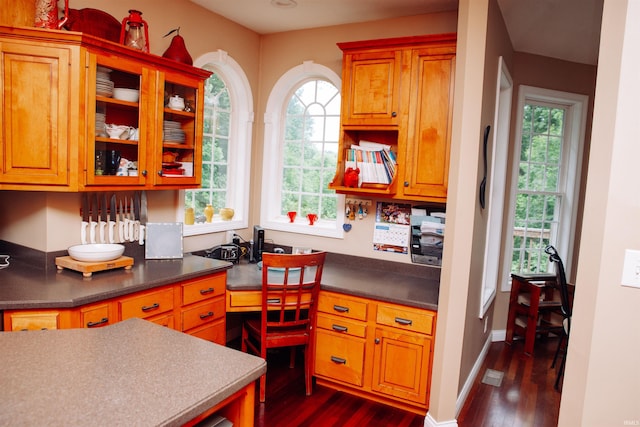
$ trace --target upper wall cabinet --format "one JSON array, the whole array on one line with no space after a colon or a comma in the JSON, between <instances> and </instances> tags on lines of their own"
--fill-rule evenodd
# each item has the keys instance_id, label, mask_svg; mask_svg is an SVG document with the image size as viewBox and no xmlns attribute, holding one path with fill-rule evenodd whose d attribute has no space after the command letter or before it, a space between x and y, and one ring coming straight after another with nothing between
<instances>
[{"instance_id":1,"label":"upper wall cabinet","mask_svg":"<svg viewBox=\"0 0 640 427\"><path fill-rule=\"evenodd\" d=\"M2 101L0 107L0 189L54 191L80 191L95 190L194 188L200 185L204 83L210 72L129 48L81 33L25 28L0 27L0 53ZM134 93L121 96L118 89L132 89Z\"/></svg>"},{"instance_id":2,"label":"upper wall cabinet","mask_svg":"<svg viewBox=\"0 0 640 427\"><path fill-rule=\"evenodd\" d=\"M343 43L338 45L343 51L343 82L340 145L336 175L329 187L344 194L363 194L394 199L446 203L453 101L456 43L456 34L426 36ZM358 185L345 183L345 171L350 167L360 170Z\"/></svg>"}]
</instances>

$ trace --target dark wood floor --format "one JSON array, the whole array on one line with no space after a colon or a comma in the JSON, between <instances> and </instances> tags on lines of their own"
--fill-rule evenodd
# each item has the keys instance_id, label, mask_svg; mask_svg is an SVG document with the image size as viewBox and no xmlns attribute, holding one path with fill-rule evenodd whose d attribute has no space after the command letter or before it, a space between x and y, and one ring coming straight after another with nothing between
<instances>
[{"instance_id":1,"label":"dark wood floor","mask_svg":"<svg viewBox=\"0 0 640 427\"><path fill-rule=\"evenodd\" d=\"M556 339L537 341L534 358L523 355L521 341L509 346L502 342L492 343L487 357L458 420L459 427L506 426L549 427L557 425L560 395L553 387L556 371L549 368L557 343ZM293 370L288 368L288 352L275 351L268 354L267 404L259 404L256 396L256 427L302 426L323 427L327 426L408 427L423 427L424 417L372 402L321 386L315 385L313 396L305 397L302 359ZM480 382L487 368L505 373L500 388Z\"/></svg>"}]
</instances>

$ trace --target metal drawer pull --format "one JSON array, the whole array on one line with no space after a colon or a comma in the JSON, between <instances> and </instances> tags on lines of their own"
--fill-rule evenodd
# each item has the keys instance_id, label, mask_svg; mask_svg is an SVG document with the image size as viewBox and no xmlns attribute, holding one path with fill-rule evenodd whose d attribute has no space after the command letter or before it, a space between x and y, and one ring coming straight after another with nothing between
<instances>
[{"instance_id":1,"label":"metal drawer pull","mask_svg":"<svg viewBox=\"0 0 640 427\"><path fill-rule=\"evenodd\" d=\"M344 306L336 305L333 306L333 307L335 311L343 313L349 312L349 308Z\"/></svg>"},{"instance_id":2,"label":"metal drawer pull","mask_svg":"<svg viewBox=\"0 0 640 427\"><path fill-rule=\"evenodd\" d=\"M281 299L279 298L268 298L267 301L268 304L279 304L281 301Z\"/></svg>"},{"instance_id":3,"label":"metal drawer pull","mask_svg":"<svg viewBox=\"0 0 640 427\"><path fill-rule=\"evenodd\" d=\"M331 356L331 361L337 364L346 364L346 359L334 356Z\"/></svg>"},{"instance_id":4,"label":"metal drawer pull","mask_svg":"<svg viewBox=\"0 0 640 427\"><path fill-rule=\"evenodd\" d=\"M209 313L200 314L199 316L201 319L205 319L209 317L211 317L215 314L211 311L207 312Z\"/></svg>"},{"instance_id":5,"label":"metal drawer pull","mask_svg":"<svg viewBox=\"0 0 640 427\"><path fill-rule=\"evenodd\" d=\"M338 325L333 324L332 327L333 330L340 332L347 332L348 330L348 328L344 326Z\"/></svg>"},{"instance_id":6,"label":"metal drawer pull","mask_svg":"<svg viewBox=\"0 0 640 427\"><path fill-rule=\"evenodd\" d=\"M160 307L159 303L154 303L153 305L149 306L142 306L141 309L144 312L146 312L154 310L159 308Z\"/></svg>"},{"instance_id":7,"label":"metal drawer pull","mask_svg":"<svg viewBox=\"0 0 640 427\"><path fill-rule=\"evenodd\" d=\"M397 317L395 317L395 322L396 322L403 325L412 325L412 320L408 319L401 318Z\"/></svg>"},{"instance_id":8,"label":"metal drawer pull","mask_svg":"<svg viewBox=\"0 0 640 427\"><path fill-rule=\"evenodd\" d=\"M87 324L87 328L95 327L103 324L108 323L109 319L105 317L106 318L102 318L100 321L94 322L88 322Z\"/></svg>"},{"instance_id":9,"label":"metal drawer pull","mask_svg":"<svg viewBox=\"0 0 640 427\"><path fill-rule=\"evenodd\" d=\"M212 287L211 287L207 289L202 289L199 291L201 295L205 295L214 292L214 288Z\"/></svg>"}]
</instances>

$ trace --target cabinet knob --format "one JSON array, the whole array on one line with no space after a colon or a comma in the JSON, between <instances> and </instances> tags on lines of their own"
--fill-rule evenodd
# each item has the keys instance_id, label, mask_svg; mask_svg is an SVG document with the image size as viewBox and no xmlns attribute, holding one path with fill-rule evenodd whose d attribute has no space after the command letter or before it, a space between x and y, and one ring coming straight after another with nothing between
<instances>
[{"instance_id":1,"label":"cabinet knob","mask_svg":"<svg viewBox=\"0 0 640 427\"><path fill-rule=\"evenodd\" d=\"M404 187L409 187L409 182L408 181L404 181Z\"/></svg>"},{"instance_id":2,"label":"cabinet knob","mask_svg":"<svg viewBox=\"0 0 640 427\"><path fill-rule=\"evenodd\" d=\"M375 344L380 344L381 340L379 338L375 338L375 341L374 339Z\"/></svg>"},{"instance_id":3,"label":"cabinet knob","mask_svg":"<svg viewBox=\"0 0 640 427\"><path fill-rule=\"evenodd\" d=\"M397 111L396 113L395 111L391 113L392 118L393 117L397 117Z\"/></svg>"},{"instance_id":4,"label":"cabinet knob","mask_svg":"<svg viewBox=\"0 0 640 427\"><path fill-rule=\"evenodd\" d=\"M147 170L142 170L141 174L146 177L148 173Z\"/></svg>"},{"instance_id":5,"label":"cabinet knob","mask_svg":"<svg viewBox=\"0 0 640 427\"><path fill-rule=\"evenodd\" d=\"M157 171L158 176L163 176L162 170L158 170L160 171Z\"/></svg>"}]
</instances>

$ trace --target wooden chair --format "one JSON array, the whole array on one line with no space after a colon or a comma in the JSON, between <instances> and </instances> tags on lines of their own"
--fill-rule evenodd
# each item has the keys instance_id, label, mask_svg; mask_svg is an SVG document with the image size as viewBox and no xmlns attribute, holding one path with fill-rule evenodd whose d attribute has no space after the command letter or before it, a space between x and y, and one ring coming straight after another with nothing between
<instances>
[{"instance_id":1,"label":"wooden chair","mask_svg":"<svg viewBox=\"0 0 640 427\"><path fill-rule=\"evenodd\" d=\"M317 307L317 300L326 252L317 252L309 254L285 254L263 253L262 260L262 310L259 318L249 319L243 322L241 350L245 352L250 351L266 360L268 348L291 347L290 366L294 367L295 353L298 346L304 346L305 379L306 395L312 395L312 329ZM266 375L261 375L260 380L260 402L265 402Z\"/></svg>"}]
</instances>

